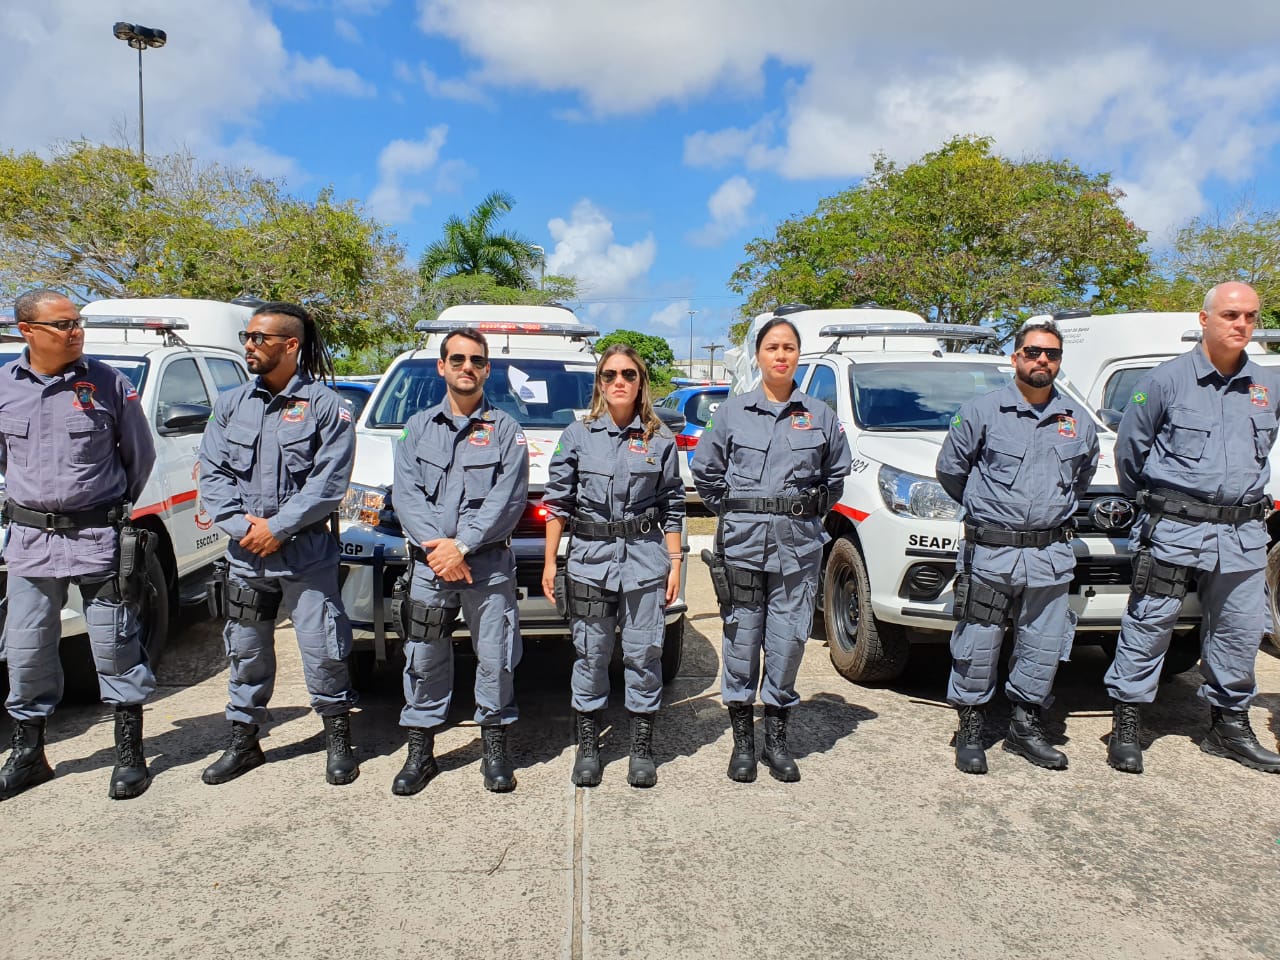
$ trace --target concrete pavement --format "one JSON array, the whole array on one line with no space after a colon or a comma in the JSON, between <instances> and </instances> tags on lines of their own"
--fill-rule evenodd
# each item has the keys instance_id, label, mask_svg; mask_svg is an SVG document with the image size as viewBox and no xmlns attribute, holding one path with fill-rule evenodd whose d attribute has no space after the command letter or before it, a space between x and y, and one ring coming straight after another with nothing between
<instances>
[{"instance_id":1,"label":"concrete pavement","mask_svg":"<svg viewBox=\"0 0 1280 960\"><path fill-rule=\"evenodd\" d=\"M695 561L689 572L691 609L684 670L668 691L655 739L660 783L646 792L626 785L626 712L611 708L604 783L593 791L573 789L568 645L530 644L517 679L522 717L511 738L520 786L510 795L487 794L479 782L479 730L470 723L470 673L460 660L452 724L436 740L443 773L415 798L392 797L389 784L404 758L396 674L375 675L353 724L363 773L349 788L326 785L320 720L309 712L291 631L279 630L280 671L263 767L221 788L202 785L198 773L225 745L225 673L215 624L187 622L161 671L162 691L146 712L147 753L156 779L146 795L128 803L105 798L113 754L110 710L94 705L65 705L49 727L56 780L0 805L0 957L477 957L494 958L849 957L1260 958L1280 955L1271 897L1280 864L1280 780L1205 756L1196 745L1208 719L1192 672L1166 686L1148 720L1147 774L1127 777L1106 767L1104 737L1110 726L1100 650L1081 649L1061 673L1052 729L1062 736L1072 767L1058 774L999 751L1000 718L990 726L992 774L975 778L954 771L949 743L955 714L944 706L945 652L926 652L907 679L887 687L857 687L838 677L817 640L806 650L791 741L800 759L803 782L736 784L724 777L731 739L717 690L720 629L704 567ZM1254 726L1270 746L1280 705L1280 661L1263 652Z\"/></svg>"}]
</instances>

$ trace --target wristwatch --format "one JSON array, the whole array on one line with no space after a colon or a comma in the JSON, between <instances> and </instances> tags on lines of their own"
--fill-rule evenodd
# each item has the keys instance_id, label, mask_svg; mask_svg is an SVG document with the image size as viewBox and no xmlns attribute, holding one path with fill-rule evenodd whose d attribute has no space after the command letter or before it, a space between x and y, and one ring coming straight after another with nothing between
<instances>
[{"instance_id":1,"label":"wristwatch","mask_svg":"<svg viewBox=\"0 0 1280 960\"><path fill-rule=\"evenodd\" d=\"M460 540L455 538L453 541L455 548L461 557L465 557L470 549L467 545Z\"/></svg>"}]
</instances>

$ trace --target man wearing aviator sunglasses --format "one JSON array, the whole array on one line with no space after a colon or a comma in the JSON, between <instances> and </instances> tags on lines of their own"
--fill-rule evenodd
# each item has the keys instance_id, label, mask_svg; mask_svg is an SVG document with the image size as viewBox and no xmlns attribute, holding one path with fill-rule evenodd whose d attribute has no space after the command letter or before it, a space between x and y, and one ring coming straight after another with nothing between
<instances>
[{"instance_id":1,"label":"man wearing aviator sunglasses","mask_svg":"<svg viewBox=\"0 0 1280 960\"><path fill-rule=\"evenodd\" d=\"M1066 602L1076 560L1070 543L1073 514L1096 469L1100 449L1091 417L1053 387L1062 356L1062 335L1053 323L1025 324L1016 335L1013 354L1014 380L1007 386L967 402L953 418L936 463L937 478L948 494L964 505L964 536L957 560L953 613L958 622L951 639L953 661L947 699L959 712L959 727L955 736L955 764L960 771L979 775L988 772L983 739L984 710L996 691L998 657L1008 622L1015 627L1015 644L1005 690L1013 711L1003 749L1046 769L1066 769L1068 757L1048 743L1041 711L1049 701L1059 661L1069 659L1076 621Z\"/></svg>"}]
</instances>

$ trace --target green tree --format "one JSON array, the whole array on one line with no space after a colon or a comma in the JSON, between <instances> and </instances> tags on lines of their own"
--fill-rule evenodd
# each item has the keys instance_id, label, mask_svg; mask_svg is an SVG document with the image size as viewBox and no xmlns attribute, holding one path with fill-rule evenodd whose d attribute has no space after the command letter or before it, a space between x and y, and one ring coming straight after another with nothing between
<instances>
[{"instance_id":1,"label":"green tree","mask_svg":"<svg viewBox=\"0 0 1280 960\"><path fill-rule=\"evenodd\" d=\"M631 346L639 355L648 369L652 386L659 397L669 391L674 372L674 354L669 343L666 339L627 329L620 329L607 334L595 341L595 350L598 355L614 343L622 343Z\"/></svg>"},{"instance_id":2,"label":"green tree","mask_svg":"<svg viewBox=\"0 0 1280 960\"><path fill-rule=\"evenodd\" d=\"M1084 305L1100 310L1126 307L1140 298L1150 259L1141 249L1146 237L1117 206L1122 194L1105 174L1088 174L1067 160L1034 159L1015 162L994 155L989 137L956 137L905 168L878 154L872 172L860 185L821 200L815 212L781 222L772 237L754 239L746 248L747 258L730 277L729 288L746 296L745 318L786 302L802 302L814 307L845 307L864 302L913 311L938 322L993 324L1007 333L1031 313ZM740 344L750 322L745 319L730 330L733 341Z\"/></svg>"},{"instance_id":3,"label":"green tree","mask_svg":"<svg viewBox=\"0 0 1280 960\"><path fill-rule=\"evenodd\" d=\"M145 165L131 151L79 142L57 146L48 160L33 154L0 153L0 292L8 296L35 285L50 286L87 299L174 296L227 300L245 294L305 304L315 312L331 345L338 351L356 351L387 338L389 329L407 317L413 289L412 276L403 266L404 249L375 221L364 217L352 201L337 202L329 188L311 202L288 195L281 182L217 165L200 165L188 154L150 157Z\"/></svg>"},{"instance_id":4,"label":"green tree","mask_svg":"<svg viewBox=\"0 0 1280 960\"><path fill-rule=\"evenodd\" d=\"M517 234L495 231L494 226L499 219L511 210L516 201L508 194L496 190L487 195L464 220L455 215L448 218L443 226L444 238L429 244L420 258L419 273L423 285L428 286L446 278L459 275L492 277L498 286L528 290L536 287L535 273L543 263L542 254L532 243Z\"/></svg>"}]
</instances>

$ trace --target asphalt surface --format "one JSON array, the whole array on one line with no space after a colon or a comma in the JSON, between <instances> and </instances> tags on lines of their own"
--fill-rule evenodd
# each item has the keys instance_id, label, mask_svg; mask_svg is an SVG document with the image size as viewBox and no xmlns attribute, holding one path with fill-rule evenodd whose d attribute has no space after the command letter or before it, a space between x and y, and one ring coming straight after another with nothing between
<instances>
[{"instance_id":1,"label":"asphalt surface","mask_svg":"<svg viewBox=\"0 0 1280 960\"><path fill-rule=\"evenodd\" d=\"M704 568L695 562L689 573L691 614L683 672L669 687L655 738L660 783L646 792L626 785L625 713L611 708L604 784L592 790L573 789L567 646L530 644L517 676L522 718L511 737L520 783L512 795L490 795L480 786L478 729L471 723L470 670L460 657L453 721L436 740L442 773L416 798L393 797L389 786L404 757L398 675L388 670L368 678L354 728L363 770L357 783L341 788L325 784L322 726L309 710L290 629L279 629L280 674L264 746L269 763L231 784L208 788L198 775L225 745L225 680L218 626L188 615L161 669L162 688L144 714L152 788L133 802L105 798L113 755L111 711L94 704L65 704L49 725L54 781L0 804L0 957L430 957L543 958L566 957L1275 958L1280 948L1272 898L1280 866L1280 776L1263 775L1198 751L1206 720L1194 671L1167 684L1147 718L1146 775L1129 777L1106 767L1104 738L1110 726L1101 650L1082 648L1060 673L1051 729L1072 761L1064 773L1040 770L998 748L1007 706L989 724L991 774L964 776L952 767L953 712L941 704L947 667L941 647L920 655L907 678L888 686L858 687L837 676L819 640L806 650L791 738L804 778L799 784L729 782L724 774L732 736L717 692L720 630ZM1275 743L1280 705L1280 661L1263 651L1253 722L1265 744Z\"/></svg>"}]
</instances>

